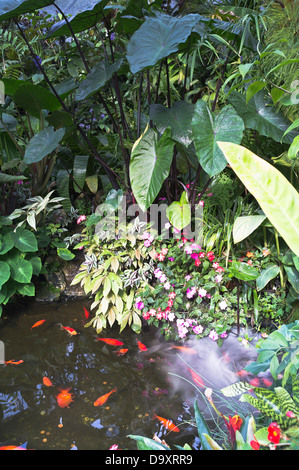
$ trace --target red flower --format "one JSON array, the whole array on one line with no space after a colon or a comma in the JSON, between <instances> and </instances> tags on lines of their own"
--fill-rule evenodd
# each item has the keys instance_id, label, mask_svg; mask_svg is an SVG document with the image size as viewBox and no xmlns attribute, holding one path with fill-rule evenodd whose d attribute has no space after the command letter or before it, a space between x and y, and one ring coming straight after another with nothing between
<instances>
[{"instance_id":1,"label":"red flower","mask_svg":"<svg viewBox=\"0 0 299 470\"><path fill-rule=\"evenodd\" d=\"M200 259L196 259L194 263L196 265L194 266L199 266L201 263Z\"/></svg>"},{"instance_id":2,"label":"red flower","mask_svg":"<svg viewBox=\"0 0 299 470\"><path fill-rule=\"evenodd\" d=\"M241 419L239 415L235 415L232 417L229 416L229 423L235 431L239 430L240 429L243 422L242 417Z\"/></svg>"},{"instance_id":3,"label":"red flower","mask_svg":"<svg viewBox=\"0 0 299 470\"><path fill-rule=\"evenodd\" d=\"M260 445L259 444L254 435L254 440L251 441L250 444L253 450L259 450Z\"/></svg>"},{"instance_id":4,"label":"red flower","mask_svg":"<svg viewBox=\"0 0 299 470\"><path fill-rule=\"evenodd\" d=\"M281 435L281 431L277 423L275 422L273 422L269 425L268 430L268 440L274 444L276 444L275 445L279 443Z\"/></svg>"}]
</instances>

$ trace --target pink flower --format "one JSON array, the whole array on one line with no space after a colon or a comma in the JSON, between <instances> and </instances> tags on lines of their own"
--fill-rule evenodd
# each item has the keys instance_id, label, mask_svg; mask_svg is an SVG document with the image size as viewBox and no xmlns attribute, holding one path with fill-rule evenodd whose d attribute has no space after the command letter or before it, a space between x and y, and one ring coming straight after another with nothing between
<instances>
[{"instance_id":1,"label":"pink flower","mask_svg":"<svg viewBox=\"0 0 299 470\"><path fill-rule=\"evenodd\" d=\"M228 336L226 332L224 332L220 334L221 339L222 338L226 338Z\"/></svg>"},{"instance_id":2,"label":"pink flower","mask_svg":"<svg viewBox=\"0 0 299 470\"><path fill-rule=\"evenodd\" d=\"M161 283L165 283L167 280L167 276L164 274L163 273L160 277L160 281Z\"/></svg>"},{"instance_id":3,"label":"pink flower","mask_svg":"<svg viewBox=\"0 0 299 470\"><path fill-rule=\"evenodd\" d=\"M164 285L164 289L169 290L171 286L171 284L167 281Z\"/></svg>"},{"instance_id":4,"label":"pink flower","mask_svg":"<svg viewBox=\"0 0 299 470\"><path fill-rule=\"evenodd\" d=\"M170 292L168 296L169 296L169 299L174 299L176 297L176 293L174 292Z\"/></svg>"},{"instance_id":5,"label":"pink flower","mask_svg":"<svg viewBox=\"0 0 299 470\"><path fill-rule=\"evenodd\" d=\"M214 340L212 341L217 341L219 337L215 330L211 330L209 335L210 339Z\"/></svg>"},{"instance_id":6,"label":"pink flower","mask_svg":"<svg viewBox=\"0 0 299 470\"><path fill-rule=\"evenodd\" d=\"M205 257L205 253L203 252L199 252L198 254L199 258L204 258Z\"/></svg>"},{"instance_id":7,"label":"pink flower","mask_svg":"<svg viewBox=\"0 0 299 470\"><path fill-rule=\"evenodd\" d=\"M198 294L201 298L202 297L206 296L207 292L205 289L201 288L198 289Z\"/></svg>"},{"instance_id":8,"label":"pink flower","mask_svg":"<svg viewBox=\"0 0 299 470\"><path fill-rule=\"evenodd\" d=\"M217 262L215 262L212 264L213 268L217 269L218 267L219 269L219 263Z\"/></svg>"},{"instance_id":9,"label":"pink flower","mask_svg":"<svg viewBox=\"0 0 299 470\"><path fill-rule=\"evenodd\" d=\"M173 306L173 300L169 299L167 302L168 306L171 307Z\"/></svg>"},{"instance_id":10,"label":"pink flower","mask_svg":"<svg viewBox=\"0 0 299 470\"><path fill-rule=\"evenodd\" d=\"M145 320L148 320L149 319L151 315L150 316L149 310L148 312L144 312L142 315Z\"/></svg>"},{"instance_id":11,"label":"pink flower","mask_svg":"<svg viewBox=\"0 0 299 470\"><path fill-rule=\"evenodd\" d=\"M199 266L201 263L200 259L195 259L195 263L194 261L195 266Z\"/></svg>"},{"instance_id":12,"label":"pink flower","mask_svg":"<svg viewBox=\"0 0 299 470\"><path fill-rule=\"evenodd\" d=\"M200 200L198 204L203 207L204 207L204 201L202 200Z\"/></svg>"},{"instance_id":13,"label":"pink flower","mask_svg":"<svg viewBox=\"0 0 299 470\"><path fill-rule=\"evenodd\" d=\"M197 260L199 256L199 254L197 253L192 253L191 256L192 259Z\"/></svg>"},{"instance_id":14,"label":"pink flower","mask_svg":"<svg viewBox=\"0 0 299 470\"><path fill-rule=\"evenodd\" d=\"M196 325L198 326L193 327L193 332L196 334L201 334L203 331L203 327L200 325Z\"/></svg>"},{"instance_id":15,"label":"pink flower","mask_svg":"<svg viewBox=\"0 0 299 470\"><path fill-rule=\"evenodd\" d=\"M189 281L192 277L191 275L186 275L185 278L185 280Z\"/></svg>"},{"instance_id":16,"label":"pink flower","mask_svg":"<svg viewBox=\"0 0 299 470\"><path fill-rule=\"evenodd\" d=\"M192 252L192 247L190 246L186 246L184 250L186 253L186 254L190 254L191 256Z\"/></svg>"},{"instance_id":17,"label":"pink flower","mask_svg":"<svg viewBox=\"0 0 299 470\"><path fill-rule=\"evenodd\" d=\"M163 248L161 251L161 252L164 256L168 253L168 249L167 248Z\"/></svg>"},{"instance_id":18,"label":"pink flower","mask_svg":"<svg viewBox=\"0 0 299 470\"><path fill-rule=\"evenodd\" d=\"M142 237L144 240L148 239L149 235L150 236L149 232L145 232L142 236Z\"/></svg>"},{"instance_id":19,"label":"pink flower","mask_svg":"<svg viewBox=\"0 0 299 470\"><path fill-rule=\"evenodd\" d=\"M86 216L85 215L81 215L77 220L77 224L79 224L83 221L86 220Z\"/></svg>"},{"instance_id":20,"label":"pink flower","mask_svg":"<svg viewBox=\"0 0 299 470\"><path fill-rule=\"evenodd\" d=\"M175 318L175 314L172 312L171 311L168 315L168 319L169 321L173 321Z\"/></svg>"},{"instance_id":21,"label":"pink flower","mask_svg":"<svg viewBox=\"0 0 299 470\"><path fill-rule=\"evenodd\" d=\"M113 444L109 449L110 450L118 450L118 445L117 444Z\"/></svg>"},{"instance_id":22,"label":"pink flower","mask_svg":"<svg viewBox=\"0 0 299 470\"><path fill-rule=\"evenodd\" d=\"M148 247L152 244L151 243L149 240L145 240L144 242L144 246L147 247Z\"/></svg>"},{"instance_id":23,"label":"pink flower","mask_svg":"<svg viewBox=\"0 0 299 470\"><path fill-rule=\"evenodd\" d=\"M212 253L214 252L208 252L206 253L209 260L209 261L213 261L215 258L214 254Z\"/></svg>"},{"instance_id":24,"label":"pink flower","mask_svg":"<svg viewBox=\"0 0 299 470\"><path fill-rule=\"evenodd\" d=\"M155 316L156 314L156 310L153 308L152 308L147 312L151 315L149 316Z\"/></svg>"},{"instance_id":25,"label":"pink flower","mask_svg":"<svg viewBox=\"0 0 299 470\"><path fill-rule=\"evenodd\" d=\"M222 281L222 277L220 274L215 276L215 281L216 283L220 283Z\"/></svg>"},{"instance_id":26,"label":"pink flower","mask_svg":"<svg viewBox=\"0 0 299 470\"><path fill-rule=\"evenodd\" d=\"M216 267L216 271L219 273L223 272L226 270L222 267L220 266L219 265L217 269Z\"/></svg>"},{"instance_id":27,"label":"pink flower","mask_svg":"<svg viewBox=\"0 0 299 470\"><path fill-rule=\"evenodd\" d=\"M159 261L164 261L165 257L166 256L162 253L159 253L157 257Z\"/></svg>"}]
</instances>

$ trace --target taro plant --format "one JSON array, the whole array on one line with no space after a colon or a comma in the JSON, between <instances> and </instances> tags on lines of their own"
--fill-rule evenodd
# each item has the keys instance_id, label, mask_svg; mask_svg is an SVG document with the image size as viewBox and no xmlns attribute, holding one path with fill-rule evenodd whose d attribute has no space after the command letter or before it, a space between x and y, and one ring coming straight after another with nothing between
<instances>
[{"instance_id":1,"label":"taro plant","mask_svg":"<svg viewBox=\"0 0 299 470\"><path fill-rule=\"evenodd\" d=\"M6 305L15 294L27 296L35 296L35 287L32 281L34 276L38 276L42 268L42 262L38 254L38 246L37 239L34 233L22 227L14 229L11 225L11 220L1 217L0 222L0 315L2 312L2 305Z\"/></svg>"}]
</instances>

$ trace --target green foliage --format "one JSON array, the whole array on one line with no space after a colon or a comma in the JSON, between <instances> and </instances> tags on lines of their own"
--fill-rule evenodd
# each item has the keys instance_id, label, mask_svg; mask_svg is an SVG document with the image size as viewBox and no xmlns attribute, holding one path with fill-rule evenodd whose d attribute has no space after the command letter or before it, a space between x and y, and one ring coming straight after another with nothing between
<instances>
[{"instance_id":1,"label":"green foliage","mask_svg":"<svg viewBox=\"0 0 299 470\"><path fill-rule=\"evenodd\" d=\"M21 227L14 229L9 225L6 225L4 218L0 218L1 225L0 232L0 315L2 312L2 306L7 304L12 297L16 294L31 296L35 296L35 287L32 281L33 276L38 276L42 267L42 263L40 258L37 254L38 250L37 238L33 233L26 229Z\"/></svg>"}]
</instances>

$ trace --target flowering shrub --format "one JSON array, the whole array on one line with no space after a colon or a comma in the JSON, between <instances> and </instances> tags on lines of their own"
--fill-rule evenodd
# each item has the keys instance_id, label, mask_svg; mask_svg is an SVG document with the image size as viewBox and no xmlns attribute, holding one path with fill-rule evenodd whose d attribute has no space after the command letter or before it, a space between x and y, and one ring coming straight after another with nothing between
<instances>
[{"instance_id":1,"label":"flowering shrub","mask_svg":"<svg viewBox=\"0 0 299 470\"><path fill-rule=\"evenodd\" d=\"M156 266L154 270L154 282L138 293L138 300L135 306L141 310L143 319L148 323L160 327L168 339L185 339L188 334L194 334L199 337L208 336L214 341L222 342L230 328L235 322L236 295L228 291L226 284L230 279L228 270L223 267L221 260L217 260L215 254L211 251L206 251L193 240L181 239L164 240L158 239L154 241L153 235L147 231L143 235L144 246L151 250L155 246L156 252L155 256Z\"/></svg>"}]
</instances>

